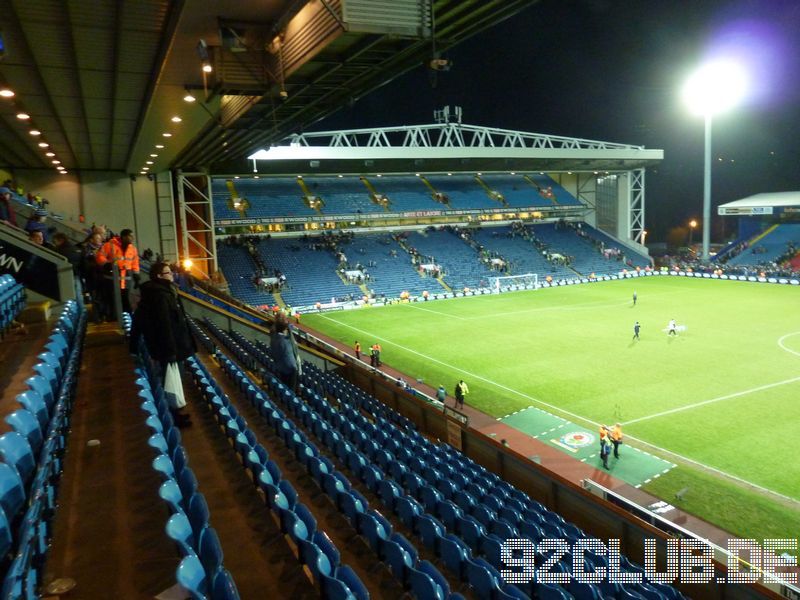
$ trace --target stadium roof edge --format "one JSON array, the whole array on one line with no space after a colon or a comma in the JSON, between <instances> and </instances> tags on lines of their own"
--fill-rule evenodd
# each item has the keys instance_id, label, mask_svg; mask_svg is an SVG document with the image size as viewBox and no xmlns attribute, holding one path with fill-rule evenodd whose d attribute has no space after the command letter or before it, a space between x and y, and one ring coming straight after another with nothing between
<instances>
[{"instance_id":1,"label":"stadium roof edge","mask_svg":"<svg viewBox=\"0 0 800 600\"><path fill-rule=\"evenodd\" d=\"M734 208L757 207L792 207L796 206L800 207L800 191L789 191L787 192L782 192L760 193L720 205L719 208Z\"/></svg>"},{"instance_id":2,"label":"stadium roof edge","mask_svg":"<svg viewBox=\"0 0 800 600\"><path fill-rule=\"evenodd\" d=\"M663 150L625 144L450 123L439 124L319 132L291 136L285 139L286 144L263 149L249 156L254 171L260 171L258 162L268 171L284 172L312 170L316 172L407 172L443 170L464 171L506 171L510 170L619 172L652 166L664 159Z\"/></svg>"}]
</instances>

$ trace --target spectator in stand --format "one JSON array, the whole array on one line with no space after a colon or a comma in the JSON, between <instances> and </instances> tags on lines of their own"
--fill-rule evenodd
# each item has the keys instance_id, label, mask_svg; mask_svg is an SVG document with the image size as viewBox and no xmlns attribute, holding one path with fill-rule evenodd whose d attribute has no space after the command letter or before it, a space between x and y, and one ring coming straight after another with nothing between
<instances>
[{"instance_id":1,"label":"spectator in stand","mask_svg":"<svg viewBox=\"0 0 800 600\"><path fill-rule=\"evenodd\" d=\"M270 353L275 362L276 373L281 381L294 392L297 388L298 378L301 374L301 361L298 348L286 316L283 312L276 313L270 336Z\"/></svg>"},{"instance_id":2,"label":"spectator in stand","mask_svg":"<svg viewBox=\"0 0 800 600\"><path fill-rule=\"evenodd\" d=\"M123 312L132 312L129 298L130 282L132 276L134 288L138 288L140 275L138 251L133 243L134 237L132 229L123 229L118 237L113 237L104 244L96 255L97 264L104 270L104 279L103 286L109 307L113 307L113 265L116 264L119 268L120 286Z\"/></svg>"},{"instance_id":3,"label":"spectator in stand","mask_svg":"<svg viewBox=\"0 0 800 600\"><path fill-rule=\"evenodd\" d=\"M142 285L141 299L134 316L130 340L131 352L135 354L138 350L138 339L142 336L151 358L159 364L163 384L168 365L172 363L180 363L194 354L197 349L196 344L189 328L186 314L176 287L172 282L172 272L168 263L156 262L150 272L150 280ZM176 424L180 427L191 425L188 416L180 412L181 406L169 406Z\"/></svg>"},{"instance_id":4,"label":"spectator in stand","mask_svg":"<svg viewBox=\"0 0 800 600\"><path fill-rule=\"evenodd\" d=\"M80 274L81 270L82 257L80 252L73 244L72 245L64 232L56 232L53 236L52 241L53 249L66 258L72 266L74 274L77 278Z\"/></svg>"},{"instance_id":5,"label":"spectator in stand","mask_svg":"<svg viewBox=\"0 0 800 600\"><path fill-rule=\"evenodd\" d=\"M0 222L13 226L16 226L16 216L13 209L12 202L12 195L10 189L4 187L0 189Z\"/></svg>"},{"instance_id":6,"label":"spectator in stand","mask_svg":"<svg viewBox=\"0 0 800 600\"><path fill-rule=\"evenodd\" d=\"M93 309L93 317L95 322L99 323L106 319L111 317L110 307L106 303L107 301L103 294L102 286L103 282L102 271L96 260L96 255L102 247L103 243L102 233L98 232L91 235L83 245L81 273L85 289L90 296Z\"/></svg>"},{"instance_id":7,"label":"spectator in stand","mask_svg":"<svg viewBox=\"0 0 800 600\"><path fill-rule=\"evenodd\" d=\"M48 228L45 222L48 215L47 209L36 209L31 217L29 218L24 227L25 231L29 233L33 231L41 231L43 236L44 242L48 242Z\"/></svg>"},{"instance_id":8,"label":"spectator in stand","mask_svg":"<svg viewBox=\"0 0 800 600\"><path fill-rule=\"evenodd\" d=\"M30 242L36 245L43 246L45 245L44 240L44 235L40 230L28 231L28 238Z\"/></svg>"}]
</instances>

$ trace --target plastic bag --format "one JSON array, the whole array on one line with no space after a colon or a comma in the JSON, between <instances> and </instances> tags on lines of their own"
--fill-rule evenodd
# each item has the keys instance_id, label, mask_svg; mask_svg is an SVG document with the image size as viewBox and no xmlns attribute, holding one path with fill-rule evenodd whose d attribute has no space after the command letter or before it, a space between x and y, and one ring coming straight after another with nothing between
<instances>
[{"instance_id":1,"label":"plastic bag","mask_svg":"<svg viewBox=\"0 0 800 600\"><path fill-rule=\"evenodd\" d=\"M176 362L172 362L167 365L164 385L164 389L168 403L172 409L180 409L187 405L184 395L179 367Z\"/></svg>"}]
</instances>

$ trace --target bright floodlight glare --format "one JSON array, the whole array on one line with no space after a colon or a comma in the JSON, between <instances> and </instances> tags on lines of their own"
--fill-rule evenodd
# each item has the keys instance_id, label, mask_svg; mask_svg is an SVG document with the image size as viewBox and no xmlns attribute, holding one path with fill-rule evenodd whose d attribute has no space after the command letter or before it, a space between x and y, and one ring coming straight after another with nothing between
<instances>
[{"instance_id":1,"label":"bright floodlight glare","mask_svg":"<svg viewBox=\"0 0 800 600\"><path fill-rule=\"evenodd\" d=\"M184 268L189 269L193 266L193 262L192 260L187 258L188 259L184 259L183 264Z\"/></svg>"},{"instance_id":2,"label":"bright floodlight glare","mask_svg":"<svg viewBox=\"0 0 800 600\"><path fill-rule=\"evenodd\" d=\"M723 112L738 104L745 94L748 82L745 70L739 65L733 62L725 61L715 61L701 67L691 75L683 89L683 99L691 111L699 115L709 116Z\"/></svg>"}]
</instances>

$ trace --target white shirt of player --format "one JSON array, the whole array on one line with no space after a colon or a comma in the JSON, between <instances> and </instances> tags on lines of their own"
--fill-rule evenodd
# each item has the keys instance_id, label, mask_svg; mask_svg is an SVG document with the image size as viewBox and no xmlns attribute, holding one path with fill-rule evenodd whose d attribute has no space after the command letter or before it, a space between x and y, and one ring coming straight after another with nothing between
<instances>
[{"instance_id":1,"label":"white shirt of player","mask_svg":"<svg viewBox=\"0 0 800 600\"><path fill-rule=\"evenodd\" d=\"M674 331L677 329L677 325L675 320L673 319L672 319L669 321L668 328L669 331Z\"/></svg>"}]
</instances>

